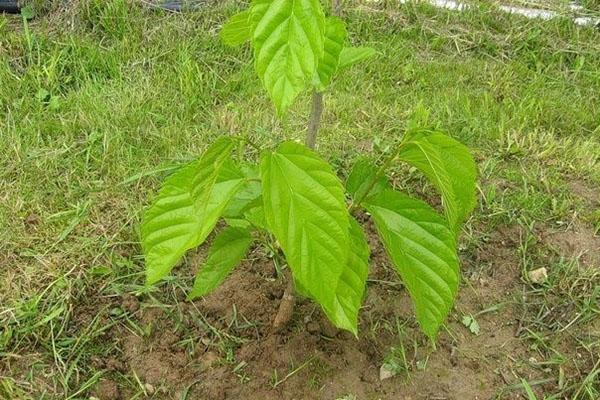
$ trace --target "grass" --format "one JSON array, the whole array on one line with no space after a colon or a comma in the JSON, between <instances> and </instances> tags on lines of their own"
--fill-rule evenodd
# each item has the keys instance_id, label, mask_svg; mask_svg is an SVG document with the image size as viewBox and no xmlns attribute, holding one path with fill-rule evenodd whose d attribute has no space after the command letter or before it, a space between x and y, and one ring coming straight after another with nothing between
<instances>
[{"instance_id":1,"label":"grass","mask_svg":"<svg viewBox=\"0 0 600 400\"><path fill-rule=\"evenodd\" d=\"M103 374L89 362L118 350L101 336L112 324L123 324L143 335L149 329L129 319L127 313L108 308L111 319L91 318L81 330L73 309L93 297L105 307L124 293L143 293L143 262L137 240L140 212L167 172L196 156L218 135L250 134L257 143L268 146L283 138L302 138L308 113L307 98L300 99L285 119L278 121L253 72L248 49L229 49L220 44L217 35L220 24L237 9L230 1L193 14L171 14L152 11L123 0L81 0L74 10L51 13L25 25L18 17L0 16L0 266L0 397L15 399L80 398ZM600 187L600 32L575 26L567 20L536 21L507 16L484 5L461 14L437 10L426 5L384 3L352 4L347 11L352 43L375 46L381 54L372 61L343 74L328 95L319 148L343 172L374 138L380 146L394 141L418 109L428 110L426 123L441 128L474 149L480 168L480 206L466 230L466 250L482 245L485 235L503 225L540 226L557 229L581 225L600 227L598 201L573 192L575 182L597 195ZM600 338L589 330L598 318L598 273L578 266L576 260L557 257L542 243L523 247L523 267L551 260L556 263L549 283L541 288L523 284L527 293L523 336L554 369L576 368L578 378L552 390L546 398L598 399L598 352ZM395 176L397 183L416 191L424 183L414 172L401 170ZM235 345L239 339L214 327L215 347ZM567 339L586 356L580 363L570 363L571 350L561 348ZM155 303L173 312L175 322L180 305L174 294L171 302ZM136 389L136 380L129 375L122 383Z\"/></svg>"}]
</instances>

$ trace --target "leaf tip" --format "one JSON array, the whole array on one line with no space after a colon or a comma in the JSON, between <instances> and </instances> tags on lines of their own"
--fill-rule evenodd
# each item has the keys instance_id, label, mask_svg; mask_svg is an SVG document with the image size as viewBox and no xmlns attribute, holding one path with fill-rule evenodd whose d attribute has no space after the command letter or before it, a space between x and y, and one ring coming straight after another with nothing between
<instances>
[{"instance_id":1,"label":"leaf tip","mask_svg":"<svg viewBox=\"0 0 600 400\"><path fill-rule=\"evenodd\" d=\"M420 324L422 330L425 334L432 344L435 349L436 345L436 344L438 337L439 332L441 325L433 326L425 326L424 324Z\"/></svg>"}]
</instances>

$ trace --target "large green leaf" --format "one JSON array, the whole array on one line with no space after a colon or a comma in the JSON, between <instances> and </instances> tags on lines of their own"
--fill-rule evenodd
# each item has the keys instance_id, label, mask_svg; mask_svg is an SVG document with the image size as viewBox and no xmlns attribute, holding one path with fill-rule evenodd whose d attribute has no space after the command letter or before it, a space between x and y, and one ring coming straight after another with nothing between
<instances>
[{"instance_id":1,"label":"large green leaf","mask_svg":"<svg viewBox=\"0 0 600 400\"><path fill-rule=\"evenodd\" d=\"M317 89L323 91L330 83L333 76L337 70L339 61L340 54L344 46L347 36L346 24L340 19L336 17L328 17L326 21L326 25L324 47L323 55L319 61L315 82Z\"/></svg>"},{"instance_id":2,"label":"large green leaf","mask_svg":"<svg viewBox=\"0 0 600 400\"><path fill-rule=\"evenodd\" d=\"M339 56L339 64L338 68L341 69L348 68L355 64L360 62L373 56L377 54L376 50L372 48L368 47L345 47L341 52Z\"/></svg>"},{"instance_id":3,"label":"large green leaf","mask_svg":"<svg viewBox=\"0 0 600 400\"><path fill-rule=\"evenodd\" d=\"M219 233L216 237L209 251L206 263L199 270L196 276L194 286L188 297L190 300L208 294L221 284L234 267L237 266L244 257L252 241L252 237L250 231L246 229L234 227L228 227Z\"/></svg>"},{"instance_id":4,"label":"large green leaf","mask_svg":"<svg viewBox=\"0 0 600 400\"><path fill-rule=\"evenodd\" d=\"M430 338L435 339L437 332L452 308L459 284L459 268L454 234L448 225L446 220L427 204L419 200L411 198L401 193L388 189L367 199L366 207L373 217L380 236L415 305L417 319L423 330Z\"/></svg>"},{"instance_id":5,"label":"large green leaf","mask_svg":"<svg viewBox=\"0 0 600 400\"><path fill-rule=\"evenodd\" d=\"M276 151L263 154L260 166L263 188L264 213L270 230L280 244L298 287L302 293L311 297L321 305L335 324L344 316L335 317L336 288L347 263L350 239L349 234L349 216L345 204L342 184L327 163L314 152L301 144L285 141Z\"/></svg>"},{"instance_id":6,"label":"large green leaf","mask_svg":"<svg viewBox=\"0 0 600 400\"><path fill-rule=\"evenodd\" d=\"M368 273L368 267L370 252L366 238L359 224L352 217L350 220L350 243L349 254L347 264L343 271L338 284L336 292L336 300L334 304L334 312L328 314L337 327L341 327L352 332L357 335L358 314L362 301Z\"/></svg>"},{"instance_id":7,"label":"large green leaf","mask_svg":"<svg viewBox=\"0 0 600 400\"><path fill-rule=\"evenodd\" d=\"M251 18L253 29L252 39L255 61L255 68L276 107L279 114L283 114L289 107L297 96L303 91L312 80L324 49L325 17L319 0L259 0L252 3L251 12Z\"/></svg>"},{"instance_id":8,"label":"large green leaf","mask_svg":"<svg viewBox=\"0 0 600 400\"><path fill-rule=\"evenodd\" d=\"M445 213L452 229L456 232L460 229L461 225L475 207L476 203L476 165L468 148L459 142L442 133L423 130L408 134L402 145L399 154L400 159L414 166L422 172L437 188L441 192Z\"/></svg>"},{"instance_id":9,"label":"large green leaf","mask_svg":"<svg viewBox=\"0 0 600 400\"><path fill-rule=\"evenodd\" d=\"M238 46L251 39L252 34L252 27L250 18L251 14L249 9L232 16L221 29L220 36L223 42L230 46Z\"/></svg>"},{"instance_id":10,"label":"large green leaf","mask_svg":"<svg viewBox=\"0 0 600 400\"><path fill-rule=\"evenodd\" d=\"M199 159L185 166L166 180L154 202L145 213L141 229L141 239L146 261L147 284L153 284L169 273L186 251L201 244L212 230L228 202L244 180L242 176L236 175L234 169L227 174L222 174L224 165L229 158L234 145L231 139L221 137Z\"/></svg>"}]
</instances>

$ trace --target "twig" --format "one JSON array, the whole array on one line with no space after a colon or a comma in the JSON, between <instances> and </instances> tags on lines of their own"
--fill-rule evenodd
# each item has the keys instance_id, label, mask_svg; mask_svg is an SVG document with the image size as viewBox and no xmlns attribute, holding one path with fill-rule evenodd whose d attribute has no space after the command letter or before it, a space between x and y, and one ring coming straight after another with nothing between
<instances>
[{"instance_id":1,"label":"twig","mask_svg":"<svg viewBox=\"0 0 600 400\"><path fill-rule=\"evenodd\" d=\"M342 1L340 0L332 0L332 14L339 17L341 14L342 5Z\"/></svg>"},{"instance_id":2,"label":"twig","mask_svg":"<svg viewBox=\"0 0 600 400\"><path fill-rule=\"evenodd\" d=\"M317 135L320 127L321 119L323 111L323 93L318 91L314 90L312 96L312 102L311 113L305 143L308 148L314 149L316 144Z\"/></svg>"},{"instance_id":3,"label":"twig","mask_svg":"<svg viewBox=\"0 0 600 400\"><path fill-rule=\"evenodd\" d=\"M315 356L310 357L308 360L298 367L286 375L283 379L279 380L276 377L272 387L275 388L286 381L288 379L307 366L314 360Z\"/></svg>"}]
</instances>

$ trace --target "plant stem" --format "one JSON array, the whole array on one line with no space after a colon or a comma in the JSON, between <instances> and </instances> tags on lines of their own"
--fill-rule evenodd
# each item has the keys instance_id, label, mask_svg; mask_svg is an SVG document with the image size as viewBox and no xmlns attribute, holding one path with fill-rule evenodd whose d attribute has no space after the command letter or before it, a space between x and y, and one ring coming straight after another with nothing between
<instances>
[{"instance_id":1,"label":"plant stem","mask_svg":"<svg viewBox=\"0 0 600 400\"><path fill-rule=\"evenodd\" d=\"M317 137L320 126L323 109L323 93L318 91L314 90L312 94L312 102L311 113L305 143L308 148L314 149L316 144Z\"/></svg>"},{"instance_id":2,"label":"plant stem","mask_svg":"<svg viewBox=\"0 0 600 400\"><path fill-rule=\"evenodd\" d=\"M292 318L296 300L295 297L295 292L293 279L289 268L284 271L287 281L287 285L281 300L277 314L273 323L273 331L276 333L280 332L288 323Z\"/></svg>"},{"instance_id":3,"label":"plant stem","mask_svg":"<svg viewBox=\"0 0 600 400\"><path fill-rule=\"evenodd\" d=\"M305 143L308 148L315 149L317 137L321 122L324 105L324 98L323 93L313 89L312 98L312 102L311 113ZM335 16L340 16L341 12L342 0L332 0L331 13Z\"/></svg>"},{"instance_id":4,"label":"plant stem","mask_svg":"<svg viewBox=\"0 0 600 400\"><path fill-rule=\"evenodd\" d=\"M332 14L339 17L341 14L342 0L332 0Z\"/></svg>"}]
</instances>

